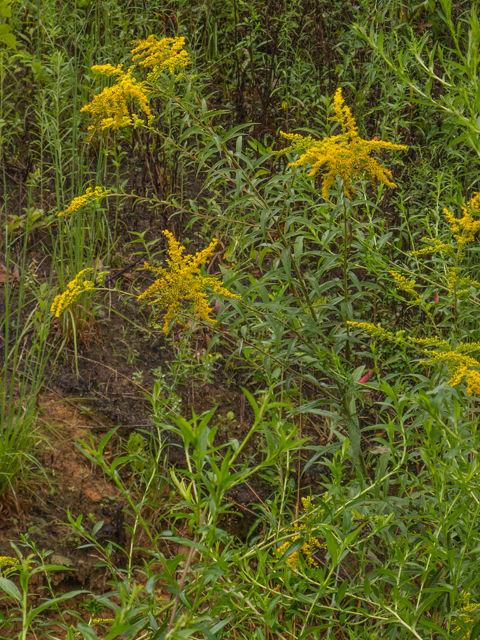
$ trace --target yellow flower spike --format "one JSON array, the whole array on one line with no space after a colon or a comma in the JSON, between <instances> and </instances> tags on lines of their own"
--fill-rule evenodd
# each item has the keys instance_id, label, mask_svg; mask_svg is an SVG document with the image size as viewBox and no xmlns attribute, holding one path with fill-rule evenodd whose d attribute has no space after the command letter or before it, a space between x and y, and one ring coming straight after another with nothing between
<instances>
[{"instance_id":1,"label":"yellow flower spike","mask_svg":"<svg viewBox=\"0 0 480 640\"><path fill-rule=\"evenodd\" d=\"M347 321L347 325L351 326L353 328L360 329L373 336L378 337L382 339L393 340L395 339L395 335L379 325L375 325L371 323L351 321Z\"/></svg>"},{"instance_id":2,"label":"yellow flower spike","mask_svg":"<svg viewBox=\"0 0 480 640\"><path fill-rule=\"evenodd\" d=\"M137 113L135 118L130 114L129 106L132 100L136 101L149 120L153 117L149 104L145 83L138 81L132 77L133 67L124 72L109 65L104 65L91 68L98 70L108 68L107 76L115 73L118 77L116 83L111 87L107 87L99 94L95 96L90 103L81 108L81 112L90 112L95 120L88 130L105 129L110 128L117 130L123 127L139 123L140 119Z\"/></svg>"},{"instance_id":3,"label":"yellow flower spike","mask_svg":"<svg viewBox=\"0 0 480 640\"><path fill-rule=\"evenodd\" d=\"M467 392L470 396L475 395L480 396L480 372L476 370L469 370L466 375L467 375L466 384L467 382Z\"/></svg>"},{"instance_id":4,"label":"yellow flower spike","mask_svg":"<svg viewBox=\"0 0 480 640\"><path fill-rule=\"evenodd\" d=\"M460 343L453 351L450 347L448 342L437 337L419 338L410 336L404 337L404 332L399 332L395 334L384 329L380 326L364 322L358 322L348 321L348 325L354 328L360 329L373 336L385 340L395 340L400 343L422 346L421 352L429 359L423 360L419 364L428 365L442 363L447 363L449 370L450 378L447 384L451 386L457 386L466 378L467 391L468 395L480 395L480 362L468 354L475 351L480 351L480 342ZM434 351L423 347L434 347L440 350Z\"/></svg>"},{"instance_id":5,"label":"yellow flower spike","mask_svg":"<svg viewBox=\"0 0 480 640\"><path fill-rule=\"evenodd\" d=\"M394 271L389 272L393 278L396 283L398 288L410 294L415 298L418 298L418 294L415 290L416 282L415 280L409 280L404 276Z\"/></svg>"},{"instance_id":6,"label":"yellow flower spike","mask_svg":"<svg viewBox=\"0 0 480 640\"><path fill-rule=\"evenodd\" d=\"M138 61L139 65L145 67L151 67L155 70L159 69L162 70L166 69L172 73L177 69L184 69L190 62L188 54L183 48L186 39L182 37L170 38L163 38L158 40L156 36L152 34L146 40L142 40L131 42L137 46L132 51L134 61Z\"/></svg>"},{"instance_id":7,"label":"yellow flower spike","mask_svg":"<svg viewBox=\"0 0 480 640\"><path fill-rule=\"evenodd\" d=\"M116 67L110 64L106 64L104 65L95 65L91 67L91 70L95 72L100 73L107 76L118 75L123 75L122 65L121 64Z\"/></svg>"},{"instance_id":8,"label":"yellow flower spike","mask_svg":"<svg viewBox=\"0 0 480 640\"><path fill-rule=\"evenodd\" d=\"M16 558L8 556L0 556L0 567L8 565L18 564L18 560Z\"/></svg>"},{"instance_id":9,"label":"yellow flower spike","mask_svg":"<svg viewBox=\"0 0 480 640\"><path fill-rule=\"evenodd\" d=\"M311 531L307 531L309 525L312 519L307 516L307 524L303 524L293 523L293 527L288 527L283 531L291 532L300 531L306 533L306 536L302 533L306 539L299 550L292 553L286 558L289 565L296 569L301 553L306 559L307 564L313 567L319 567L315 559L314 555L317 549L327 548L326 543L321 543ZM300 539L300 534L292 536L292 538L273 551L280 559L288 548L297 540ZM311 504L311 496L301 498L304 513L307 514Z\"/></svg>"},{"instance_id":10,"label":"yellow flower spike","mask_svg":"<svg viewBox=\"0 0 480 640\"><path fill-rule=\"evenodd\" d=\"M20 563L18 559L12 557L6 556L0 556L0 576L7 577L12 573L19 568Z\"/></svg>"},{"instance_id":11,"label":"yellow flower spike","mask_svg":"<svg viewBox=\"0 0 480 640\"><path fill-rule=\"evenodd\" d=\"M447 384L451 386L456 386L460 384L465 376L467 379L467 394L472 395L480 390L480 374L478 371L480 364L476 359L463 353L468 350L471 351L478 350L478 343L473 343L469 345L461 343L455 350L445 351L438 351L432 352L425 350L425 355L428 355L428 359L420 362L425 365L440 363L447 363L449 368L450 378Z\"/></svg>"},{"instance_id":12,"label":"yellow flower spike","mask_svg":"<svg viewBox=\"0 0 480 640\"><path fill-rule=\"evenodd\" d=\"M432 238L428 238L425 241L431 242L430 246L425 247L421 249L415 251L409 252L409 256L418 256L438 252L443 253L447 253L454 254L454 247L450 244L446 243L442 243L440 240Z\"/></svg>"},{"instance_id":13,"label":"yellow flower spike","mask_svg":"<svg viewBox=\"0 0 480 640\"><path fill-rule=\"evenodd\" d=\"M353 182L362 176L366 176L371 182L381 182L392 188L397 186L391 181L392 175L390 170L380 164L370 153L383 149L390 150L406 150L406 146L379 140L367 141L358 136L358 128L354 118L349 108L344 102L340 87L335 94L333 102L333 108L335 115L331 118L341 125L342 134L314 141L310 136L305 138L299 134L287 134L280 132L283 137L291 141L291 146L281 151L281 155L289 151L298 152L300 156L298 160L289 165L295 167L312 166L308 176L315 176L320 170L324 168L322 191L323 198L328 199L329 191L338 175L343 181L344 194L348 197L355 192Z\"/></svg>"},{"instance_id":14,"label":"yellow flower spike","mask_svg":"<svg viewBox=\"0 0 480 640\"><path fill-rule=\"evenodd\" d=\"M166 310L163 325L163 333L168 333L169 324L184 301L188 301L193 305L195 314L204 321L212 323L211 312L206 291L209 287L216 293L231 298L241 298L229 291L214 277L201 275L200 268L214 252L217 242L216 240L212 241L208 247L195 255L183 255L185 250L169 231L163 231L169 242L167 262L168 268L153 267L147 263L143 267L154 272L157 277L156 281L143 293L138 296L138 300L146 300L148 304L158 307L158 312Z\"/></svg>"},{"instance_id":15,"label":"yellow flower spike","mask_svg":"<svg viewBox=\"0 0 480 640\"><path fill-rule=\"evenodd\" d=\"M476 233L480 230L480 219L478 219L480 215L480 193L476 192L468 203L462 206L462 212L463 214L461 218L456 218L446 207L443 211L449 225L454 238L457 242L459 247L459 256L456 262L461 262L464 245L474 241ZM475 216L477 219L473 219Z\"/></svg>"},{"instance_id":16,"label":"yellow flower spike","mask_svg":"<svg viewBox=\"0 0 480 640\"><path fill-rule=\"evenodd\" d=\"M79 272L74 279L68 284L66 289L63 293L56 296L51 307L51 313L57 318L76 301L81 294L87 291L96 289L94 283L84 279L87 273L92 272L90 267Z\"/></svg>"},{"instance_id":17,"label":"yellow flower spike","mask_svg":"<svg viewBox=\"0 0 480 640\"><path fill-rule=\"evenodd\" d=\"M61 217L73 213L77 211L82 207L86 205L95 201L98 203L105 197L111 193L111 190L106 190L99 186L97 186L93 191L91 187L87 188L86 192L81 196L74 198L67 209L59 213L57 217Z\"/></svg>"}]
</instances>

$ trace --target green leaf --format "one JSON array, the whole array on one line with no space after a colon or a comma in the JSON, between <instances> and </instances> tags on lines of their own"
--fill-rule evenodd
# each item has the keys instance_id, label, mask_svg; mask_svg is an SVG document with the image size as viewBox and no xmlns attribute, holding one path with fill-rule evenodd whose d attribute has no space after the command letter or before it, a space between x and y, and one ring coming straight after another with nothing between
<instances>
[{"instance_id":1,"label":"green leaf","mask_svg":"<svg viewBox=\"0 0 480 640\"><path fill-rule=\"evenodd\" d=\"M69 592L59 597L48 600L41 605L29 611L27 617L27 624L29 625L37 615L46 609L51 608L55 605L83 593L89 593L85 590L78 590Z\"/></svg>"},{"instance_id":2,"label":"green leaf","mask_svg":"<svg viewBox=\"0 0 480 640\"><path fill-rule=\"evenodd\" d=\"M0 577L0 588L4 591L10 596L20 601L22 598L21 594L17 586L11 581L4 577Z\"/></svg>"},{"instance_id":3,"label":"green leaf","mask_svg":"<svg viewBox=\"0 0 480 640\"><path fill-rule=\"evenodd\" d=\"M480 633L480 621L476 623L476 624L473 628L470 634L470 640L475 640L477 639Z\"/></svg>"},{"instance_id":4,"label":"green leaf","mask_svg":"<svg viewBox=\"0 0 480 640\"><path fill-rule=\"evenodd\" d=\"M81 623L80 622L77 626L78 631L79 631L86 640L98 640L98 637L94 631L91 627L85 624Z\"/></svg>"},{"instance_id":5,"label":"green leaf","mask_svg":"<svg viewBox=\"0 0 480 640\"><path fill-rule=\"evenodd\" d=\"M338 560L340 548L335 538L332 533L327 530L326 529L324 533L326 538L327 548L329 553L332 560L332 566L336 566Z\"/></svg>"},{"instance_id":6,"label":"green leaf","mask_svg":"<svg viewBox=\"0 0 480 640\"><path fill-rule=\"evenodd\" d=\"M336 595L336 601L337 605L340 605L345 596L349 583L346 581L344 581L339 588Z\"/></svg>"},{"instance_id":7,"label":"green leaf","mask_svg":"<svg viewBox=\"0 0 480 640\"><path fill-rule=\"evenodd\" d=\"M96 523L92 531L92 536L94 539L96 535L100 529L103 525L104 524L104 520L103 520Z\"/></svg>"},{"instance_id":8,"label":"green leaf","mask_svg":"<svg viewBox=\"0 0 480 640\"><path fill-rule=\"evenodd\" d=\"M134 626L132 625L126 624L122 624L120 625L115 625L109 632L105 637L105 640L112 640L123 634L125 632L129 630L134 628Z\"/></svg>"}]
</instances>

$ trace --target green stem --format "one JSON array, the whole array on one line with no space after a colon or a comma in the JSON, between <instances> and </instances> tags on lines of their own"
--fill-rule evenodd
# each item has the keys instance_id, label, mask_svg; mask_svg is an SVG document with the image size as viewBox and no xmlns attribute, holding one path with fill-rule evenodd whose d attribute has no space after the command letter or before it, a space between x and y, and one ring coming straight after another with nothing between
<instances>
[{"instance_id":1,"label":"green stem","mask_svg":"<svg viewBox=\"0 0 480 640\"><path fill-rule=\"evenodd\" d=\"M344 227L343 250L343 275L344 297L345 306L346 310L345 314L346 322L347 339L346 348L346 358L348 362L351 362L351 355L349 339L350 335L350 328L346 321L350 320L348 309L349 300L348 293L348 245L347 241L348 233L348 220L347 209L345 201L345 195L343 194Z\"/></svg>"}]
</instances>

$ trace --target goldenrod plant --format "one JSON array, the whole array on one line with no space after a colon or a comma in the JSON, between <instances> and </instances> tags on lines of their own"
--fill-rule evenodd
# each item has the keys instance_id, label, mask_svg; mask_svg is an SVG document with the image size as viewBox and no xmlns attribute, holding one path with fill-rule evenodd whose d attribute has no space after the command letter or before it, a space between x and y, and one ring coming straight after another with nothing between
<instances>
[{"instance_id":1,"label":"goldenrod plant","mask_svg":"<svg viewBox=\"0 0 480 640\"><path fill-rule=\"evenodd\" d=\"M342 133L317 140L297 134L281 134L293 143L281 153L294 152L299 154L299 159L289 164L293 167L302 167L309 164L311 169L308 175L313 178L323 168L322 194L325 199L329 198L331 189L337 179L341 181L343 213L343 279L345 314L347 321L347 337L349 333L348 319L352 316L349 301L348 271L349 245L350 205L345 200L352 197L356 190L354 184L362 177L373 183L381 183L392 188L397 188L391 179L392 175L391 171L376 160L371 154L385 150L407 150L406 146L379 140L366 141L359 137L357 124L349 107L345 104L341 88L338 88L334 96L332 106L334 114L330 119L340 125ZM347 341L346 348L347 358L350 359L350 345Z\"/></svg>"}]
</instances>

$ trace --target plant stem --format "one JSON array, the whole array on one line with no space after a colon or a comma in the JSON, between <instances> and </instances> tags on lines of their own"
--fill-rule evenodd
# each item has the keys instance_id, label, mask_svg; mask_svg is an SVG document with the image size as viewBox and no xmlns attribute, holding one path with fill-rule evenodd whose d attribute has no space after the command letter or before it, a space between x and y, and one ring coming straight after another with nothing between
<instances>
[{"instance_id":1,"label":"plant stem","mask_svg":"<svg viewBox=\"0 0 480 640\"><path fill-rule=\"evenodd\" d=\"M350 330L347 321L350 319L348 309L349 302L348 291L348 246L347 242L348 228L348 220L347 209L345 201L345 194L343 194L344 230L343 247L343 276L344 296L344 300L346 311L345 315L346 321L347 340L346 347L346 358L348 362L351 362L351 355L349 339L350 335Z\"/></svg>"}]
</instances>

